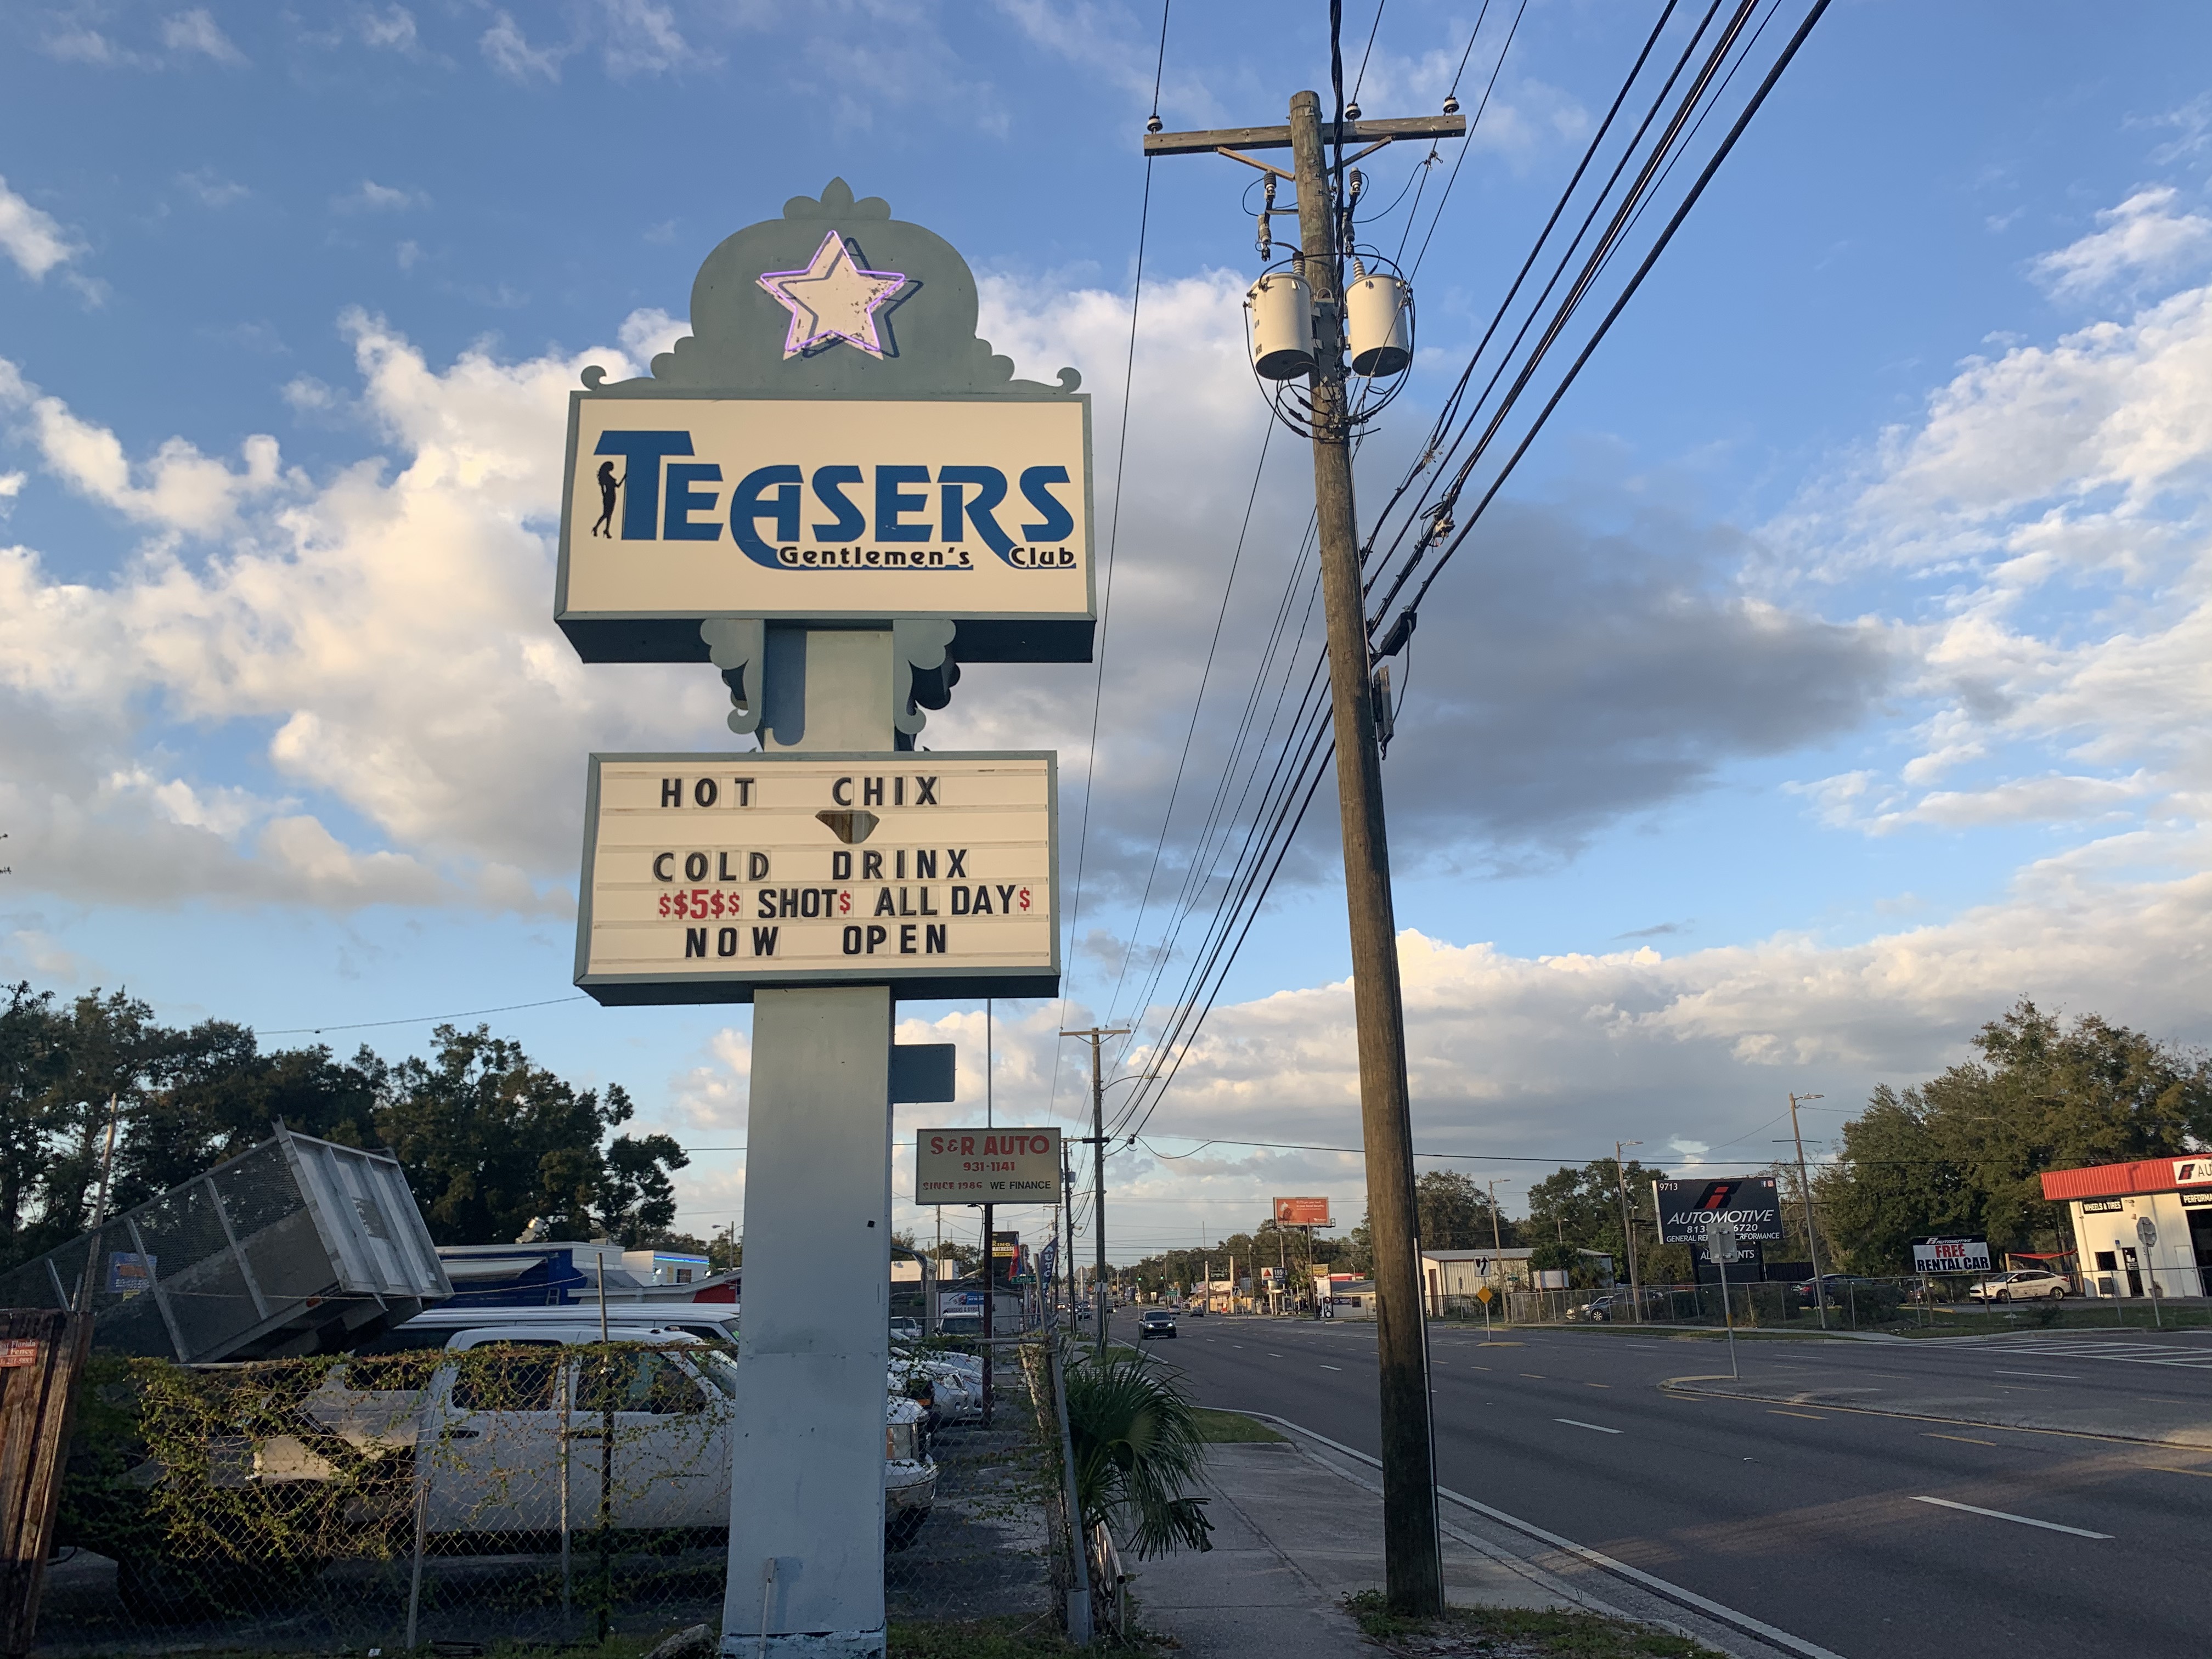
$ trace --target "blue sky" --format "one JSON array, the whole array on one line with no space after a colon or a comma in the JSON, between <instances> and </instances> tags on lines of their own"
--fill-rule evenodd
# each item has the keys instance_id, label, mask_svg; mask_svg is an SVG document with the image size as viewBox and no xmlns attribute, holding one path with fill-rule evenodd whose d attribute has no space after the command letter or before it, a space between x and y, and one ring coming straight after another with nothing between
<instances>
[{"instance_id":1,"label":"blue sky","mask_svg":"<svg viewBox=\"0 0 2212 1659\"><path fill-rule=\"evenodd\" d=\"M548 540L562 395L584 362L641 359L682 331L692 272L714 241L840 175L959 246L983 279L986 333L1035 377L1073 362L1097 399L1102 499L1114 459L1158 13L1113 3L455 4L19 6L0 27L0 970L64 991L126 985L177 1021L216 1015L406 1053L426 1027L332 1028L563 996L585 751L717 743L720 689L703 671L580 667L550 627ZM1845 3L1838 3L1424 616L1390 781L1421 1146L1491 1156L1503 1185L1637 1139L1658 1159L1767 1158L1785 1090L1820 1090L1827 1110L1929 1073L2020 994L2203 1042L2203 611L2212 252L2212 21L2199 7ZM1111 1000L1265 425L1239 356L1237 298L1255 271L1242 168L1198 157L1156 164L1085 921L1068 1003L1000 1010L999 1109L1064 1118L1077 1103L1051 1032L1132 1007ZM1423 360L1364 464L1369 488L1404 459L1655 11L1531 0L1419 271ZM1340 903L1324 824L1285 878L1146 1141L1180 1152L1176 1135L1346 1145L1356 1134ZM747 1021L741 1012L599 1009L572 1001L493 1018L567 1074L629 1086L646 1116L700 1147L743 1144ZM1171 127L1279 120L1289 91L1326 82L1325 7L1179 7L1168 30L1161 112ZM1129 1250L1252 1224L1268 1191L1326 1191L1358 1215L1356 1160L1220 1148L1168 1164L1140 1147L1115 1160ZM1192 758L1208 782L1303 527L1310 476L1294 444L1273 446ZM975 668L931 732L936 743L1054 747L1079 778L1095 683L1079 668ZM1361 97L1370 115L1438 106L1481 8L1388 0ZM686 1172L687 1224L738 1218L743 1156L716 1153ZM917 1004L913 1021L955 1036L980 1110L981 1011ZM1504 34L1494 4L1460 88L1470 109ZM1376 200L1395 197L1419 156L1409 145L1372 163ZM1165 867L1178 880L1198 796L1169 825Z\"/></svg>"}]
</instances>

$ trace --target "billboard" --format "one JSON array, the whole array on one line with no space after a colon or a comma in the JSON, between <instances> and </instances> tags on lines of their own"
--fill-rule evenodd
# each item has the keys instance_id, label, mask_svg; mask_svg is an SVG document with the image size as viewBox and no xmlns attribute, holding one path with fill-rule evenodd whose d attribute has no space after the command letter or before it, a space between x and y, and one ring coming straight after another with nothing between
<instances>
[{"instance_id":1,"label":"billboard","mask_svg":"<svg viewBox=\"0 0 2212 1659\"><path fill-rule=\"evenodd\" d=\"M1273 1201L1274 1220L1278 1225L1333 1227L1328 1198L1324 1197L1276 1197Z\"/></svg>"},{"instance_id":2,"label":"billboard","mask_svg":"<svg viewBox=\"0 0 2212 1659\"><path fill-rule=\"evenodd\" d=\"M748 1001L760 986L885 982L934 998L1054 994L1058 988L1056 763L1050 752L848 754L744 752L592 756L589 766L575 983L603 1004Z\"/></svg>"},{"instance_id":3,"label":"billboard","mask_svg":"<svg viewBox=\"0 0 2212 1659\"><path fill-rule=\"evenodd\" d=\"M823 623L945 617L960 624L956 651L961 660L1089 660L1093 581L1089 400L1085 397L793 398L722 392L690 396L609 391L571 393L555 617L586 659L704 660L697 622L715 616Z\"/></svg>"},{"instance_id":4,"label":"billboard","mask_svg":"<svg viewBox=\"0 0 2212 1659\"><path fill-rule=\"evenodd\" d=\"M1655 1212L1659 1218L1661 1242L1703 1244L1708 1223L1717 1214L1728 1218L1740 1240L1778 1242L1783 1237L1779 1196L1775 1177L1761 1176L1711 1179L1657 1180L1653 1182Z\"/></svg>"},{"instance_id":5,"label":"billboard","mask_svg":"<svg viewBox=\"0 0 2212 1659\"><path fill-rule=\"evenodd\" d=\"M1979 1236L1933 1237L1912 1239L1913 1271L1919 1273L1986 1273L1991 1271L1991 1258L1986 1237Z\"/></svg>"},{"instance_id":6,"label":"billboard","mask_svg":"<svg viewBox=\"0 0 2212 1659\"><path fill-rule=\"evenodd\" d=\"M1060 1128L969 1128L921 1130L915 1141L915 1204L1059 1203L1061 1191L1061 1153ZM996 1237L1018 1241L1018 1235L1009 1233Z\"/></svg>"}]
</instances>

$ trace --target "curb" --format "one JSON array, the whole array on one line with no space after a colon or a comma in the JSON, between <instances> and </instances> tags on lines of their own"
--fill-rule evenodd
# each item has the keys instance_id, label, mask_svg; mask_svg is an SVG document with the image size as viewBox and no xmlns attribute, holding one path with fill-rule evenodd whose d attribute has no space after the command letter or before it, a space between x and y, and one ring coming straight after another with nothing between
<instances>
[{"instance_id":1,"label":"curb","mask_svg":"<svg viewBox=\"0 0 2212 1659\"><path fill-rule=\"evenodd\" d=\"M1808 1659L1843 1659L1838 1654L1690 1590L1440 1485L1435 1490L1441 1498L1624 1579L1652 1594L1741 1632ZM1239 1407L1228 1408L1274 1425L1379 1471L1380 1460L1278 1415Z\"/></svg>"}]
</instances>

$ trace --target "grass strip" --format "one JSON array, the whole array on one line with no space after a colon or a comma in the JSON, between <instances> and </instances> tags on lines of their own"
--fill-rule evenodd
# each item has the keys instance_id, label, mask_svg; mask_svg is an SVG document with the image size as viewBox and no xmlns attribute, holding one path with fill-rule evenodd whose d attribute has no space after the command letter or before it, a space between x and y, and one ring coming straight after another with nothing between
<instances>
[{"instance_id":1,"label":"grass strip","mask_svg":"<svg viewBox=\"0 0 2212 1659\"><path fill-rule=\"evenodd\" d=\"M1286 1437L1251 1418L1237 1413L1206 1408L1194 1408L1193 1414L1200 1429L1202 1441L1210 1443L1287 1443Z\"/></svg>"},{"instance_id":2,"label":"grass strip","mask_svg":"<svg viewBox=\"0 0 2212 1659\"><path fill-rule=\"evenodd\" d=\"M1438 1619L1409 1619L1389 1613L1382 1593L1370 1590L1346 1597L1346 1604L1368 1639L1399 1659L1457 1659L1461 1656L1480 1656L1482 1659L1723 1659L1717 1650L1652 1626L1589 1613L1511 1608L1451 1607Z\"/></svg>"}]
</instances>

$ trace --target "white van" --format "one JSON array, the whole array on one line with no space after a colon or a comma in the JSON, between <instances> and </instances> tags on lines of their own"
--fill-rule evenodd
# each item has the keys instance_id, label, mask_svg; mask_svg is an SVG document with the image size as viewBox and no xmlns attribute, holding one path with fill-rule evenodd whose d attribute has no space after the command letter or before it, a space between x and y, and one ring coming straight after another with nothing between
<instances>
[{"instance_id":1,"label":"white van","mask_svg":"<svg viewBox=\"0 0 2212 1659\"><path fill-rule=\"evenodd\" d=\"M371 1363L337 1367L303 1407L321 1426L358 1446L416 1447L428 1532L438 1535L586 1533L599 1525L603 1467L609 1466L610 1523L617 1529L717 1531L728 1527L736 1373L732 1356L688 1331L609 1320L611 1340L644 1345L617 1355L611 1368L566 1360L563 1350L600 1340L598 1311L579 1320L573 1310L514 1310L568 1315L439 1329L417 1318L375 1345L389 1354L410 1330L453 1355L493 1349L495 1363L440 1364L426 1389L388 1391L347 1386L369 1378ZM886 1545L896 1550L913 1542L933 1504L938 1472L927 1452L922 1406L887 1394L884 1431ZM281 1437L212 1451L216 1466L235 1463L235 1475L217 1484L329 1479L333 1468L297 1438Z\"/></svg>"}]
</instances>

